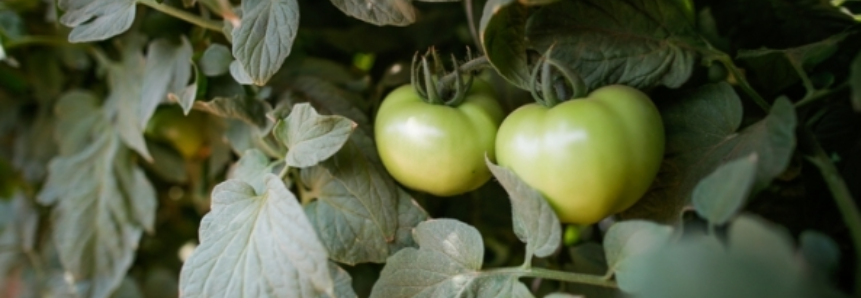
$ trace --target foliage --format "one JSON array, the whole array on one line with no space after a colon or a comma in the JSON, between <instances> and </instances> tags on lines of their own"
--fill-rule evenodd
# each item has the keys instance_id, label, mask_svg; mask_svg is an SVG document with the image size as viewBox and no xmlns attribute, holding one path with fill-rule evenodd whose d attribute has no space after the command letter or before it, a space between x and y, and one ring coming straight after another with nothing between
<instances>
[{"instance_id":1,"label":"foliage","mask_svg":"<svg viewBox=\"0 0 861 298\"><path fill-rule=\"evenodd\" d=\"M861 154L861 5L852 1L784 0L331 0L5 0L0 3L0 297L618 297L844 297L861 293ZM407 188L387 171L378 152L374 124L383 100L400 85L428 105L462 106L470 87L499 103L505 116L525 104L564 101L616 83L647 93L659 110L666 138L660 170L645 195L629 208L591 225L562 224L545 195L487 153L480 163L494 177L476 189L446 198ZM427 155L467 150L452 146L411 157L430 160ZM628 139L633 155L643 142ZM421 177L435 173L402 168Z\"/></svg>"}]
</instances>

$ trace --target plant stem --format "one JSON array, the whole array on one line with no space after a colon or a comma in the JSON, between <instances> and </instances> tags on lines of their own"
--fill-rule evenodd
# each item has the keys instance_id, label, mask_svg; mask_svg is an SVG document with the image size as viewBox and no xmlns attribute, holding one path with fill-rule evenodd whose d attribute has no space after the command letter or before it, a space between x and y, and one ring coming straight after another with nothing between
<instances>
[{"instance_id":1,"label":"plant stem","mask_svg":"<svg viewBox=\"0 0 861 298\"><path fill-rule=\"evenodd\" d=\"M465 0L464 2L466 14L467 14L467 18L469 25L469 29L475 43L478 49L479 53L483 53L483 49L480 38L477 31L476 24L474 19L473 6L473 0Z\"/></svg>"},{"instance_id":2,"label":"plant stem","mask_svg":"<svg viewBox=\"0 0 861 298\"><path fill-rule=\"evenodd\" d=\"M223 27L221 22L204 19L199 16L177 8L167 5L159 3L154 0L137 0L137 2L150 7L156 10L201 27L218 32L222 32Z\"/></svg>"},{"instance_id":3,"label":"plant stem","mask_svg":"<svg viewBox=\"0 0 861 298\"><path fill-rule=\"evenodd\" d=\"M802 127L800 131L801 140L810 154L807 158L819 169L828 187L832 194L841 214L849 229L855 249L855 265L856 263L855 290L856 296L861 296L861 215L855 202L845 182L832 162L825 151L819 144L810 130L806 127Z\"/></svg>"},{"instance_id":4,"label":"plant stem","mask_svg":"<svg viewBox=\"0 0 861 298\"><path fill-rule=\"evenodd\" d=\"M599 286L610 288L618 288L616 282L608 280L601 276L586 274L552 270L541 268L532 268L526 269L519 267L509 267L507 268L492 269L482 272L486 274L514 275L522 277L531 277L555 280L560 281Z\"/></svg>"},{"instance_id":5,"label":"plant stem","mask_svg":"<svg viewBox=\"0 0 861 298\"><path fill-rule=\"evenodd\" d=\"M3 46L8 49L33 45L51 45L66 46L75 45L70 43L64 38L59 38L55 36L24 36L19 38L11 40Z\"/></svg>"},{"instance_id":6,"label":"plant stem","mask_svg":"<svg viewBox=\"0 0 861 298\"><path fill-rule=\"evenodd\" d=\"M845 83L832 89L815 91L810 95L795 103L795 108L797 109L805 107L812 103L817 101L828 97L836 93L841 92L849 88L849 84Z\"/></svg>"},{"instance_id":7,"label":"plant stem","mask_svg":"<svg viewBox=\"0 0 861 298\"><path fill-rule=\"evenodd\" d=\"M770 111L770 105L766 102L764 98L757 93L749 84L744 76L739 70L730 57L724 53L718 54L716 59L724 65L732 74L736 79L740 87L744 90L746 94L751 97L756 104L766 112Z\"/></svg>"}]
</instances>

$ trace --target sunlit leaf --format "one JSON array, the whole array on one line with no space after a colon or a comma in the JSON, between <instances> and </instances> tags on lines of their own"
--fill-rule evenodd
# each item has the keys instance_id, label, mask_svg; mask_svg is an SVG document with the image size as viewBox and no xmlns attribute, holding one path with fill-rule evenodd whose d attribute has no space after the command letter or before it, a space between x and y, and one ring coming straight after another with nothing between
<instances>
[{"instance_id":1,"label":"sunlit leaf","mask_svg":"<svg viewBox=\"0 0 861 298\"><path fill-rule=\"evenodd\" d=\"M212 210L202 220L200 230L200 244L183 266L180 278L180 297L317 297L322 293L332 295L334 291L325 248L321 244L297 200L277 176L268 173L264 177L266 192L256 193L252 186L239 180L229 180L216 186L213 192Z\"/></svg>"},{"instance_id":2,"label":"sunlit leaf","mask_svg":"<svg viewBox=\"0 0 861 298\"><path fill-rule=\"evenodd\" d=\"M141 125L143 128L155 111L157 106L168 98L169 93L179 94L183 92L192 74L191 59L193 52L191 45L186 38L182 36L181 43L177 44L167 39L158 39L149 43L147 51L146 64L144 69L143 82L139 109Z\"/></svg>"},{"instance_id":3,"label":"sunlit leaf","mask_svg":"<svg viewBox=\"0 0 861 298\"><path fill-rule=\"evenodd\" d=\"M288 166L295 167L308 167L313 166L327 159L336 153L342 147L356 127L356 123L342 116L321 116L307 103L295 105L287 118L279 122L274 129L274 134L289 150L285 159Z\"/></svg>"},{"instance_id":4,"label":"sunlit leaf","mask_svg":"<svg viewBox=\"0 0 861 298\"><path fill-rule=\"evenodd\" d=\"M61 24L74 28L69 35L69 42L87 42L104 40L115 36L128 30L131 26L134 20L135 15L136 1L132 0L58 0L58 7L65 12L60 19Z\"/></svg>"},{"instance_id":5,"label":"sunlit leaf","mask_svg":"<svg viewBox=\"0 0 861 298\"><path fill-rule=\"evenodd\" d=\"M389 258L371 294L372 298L431 297L474 297L478 298L505 297L533 297L529 290L514 275L485 273L481 272L484 255L484 246L480 233L474 228L461 222L450 219L425 221L417 226L414 233L416 241L421 248L405 248Z\"/></svg>"},{"instance_id":6,"label":"sunlit leaf","mask_svg":"<svg viewBox=\"0 0 861 298\"><path fill-rule=\"evenodd\" d=\"M131 152L123 146L117 133L95 104L96 100L90 93L70 92L60 99L56 107L58 120L56 130L59 137L60 155L50 162L48 178L39 195L39 203L53 206L51 217L53 239L64 267L69 272L81 295L89 297L106 297L118 287L134 258L139 240L144 230L153 231L156 203L154 190L142 170L135 165Z\"/></svg>"},{"instance_id":7,"label":"sunlit leaf","mask_svg":"<svg viewBox=\"0 0 861 298\"><path fill-rule=\"evenodd\" d=\"M528 185L510 170L493 164L486 158L487 165L493 174L509 195L512 207L514 230L519 239L527 244L527 251L538 257L546 257L554 253L561 243L561 224L555 212L550 205L538 191Z\"/></svg>"},{"instance_id":8,"label":"sunlit leaf","mask_svg":"<svg viewBox=\"0 0 861 298\"><path fill-rule=\"evenodd\" d=\"M263 85L278 71L289 54L299 26L299 8L296 0L246 0L241 2L242 14L239 27L234 27L231 33L233 41L232 54L240 61L239 65L249 76L254 84Z\"/></svg>"}]
</instances>

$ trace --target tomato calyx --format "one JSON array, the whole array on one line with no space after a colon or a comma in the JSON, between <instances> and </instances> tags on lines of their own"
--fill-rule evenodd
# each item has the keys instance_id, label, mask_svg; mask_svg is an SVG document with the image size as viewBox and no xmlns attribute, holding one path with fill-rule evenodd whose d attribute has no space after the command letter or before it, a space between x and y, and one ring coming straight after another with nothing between
<instances>
[{"instance_id":1,"label":"tomato calyx","mask_svg":"<svg viewBox=\"0 0 861 298\"><path fill-rule=\"evenodd\" d=\"M550 56L554 47L551 47L543 57L539 58L532 71L530 78L530 91L534 100L538 103L546 107L550 108L561 102L573 99L584 97L588 91L584 81L578 74Z\"/></svg>"},{"instance_id":2,"label":"tomato calyx","mask_svg":"<svg viewBox=\"0 0 861 298\"><path fill-rule=\"evenodd\" d=\"M420 58L418 52L414 55L411 67L411 84L425 103L455 107L463 103L467 93L472 86L473 78L477 75L479 70L489 66L489 62L484 56L472 59L471 49L467 48L467 60L464 64L459 63L457 58L452 54L451 58L453 67L452 71L447 74L440 55L432 48ZM429 55L433 62L429 62Z\"/></svg>"}]
</instances>

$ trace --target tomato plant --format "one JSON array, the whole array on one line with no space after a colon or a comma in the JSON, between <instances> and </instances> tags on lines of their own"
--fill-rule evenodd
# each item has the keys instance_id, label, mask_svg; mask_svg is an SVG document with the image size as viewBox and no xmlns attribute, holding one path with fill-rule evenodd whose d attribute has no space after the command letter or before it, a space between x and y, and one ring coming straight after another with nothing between
<instances>
[{"instance_id":1,"label":"tomato plant","mask_svg":"<svg viewBox=\"0 0 861 298\"><path fill-rule=\"evenodd\" d=\"M861 107L861 5L858 1L764 0L464 0L460 1L356 0L0 0L0 297L264 297L660 297L847 297L861 294Z\"/></svg>"},{"instance_id":2,"label":"tomato plant","mask_svg":"<svg viewBox=\"0 0 861 298\"><path fill-rule=\"evenodd\" d=\"M485 155L494 158L495 154L494 148L497 130L502 119L503 113L496 99L486 85L477 81L476 85L483 84L467 94L463 102L455 106L440 105L428 103L422 100L411 85L406 85L392 91L383 101L377 113L375 121L375 138L380 157L388 172L398 181L409 188L440 196L450 196L465 193L476 189L488 181L491 175L484 162Z\"/></svg>"},{"instance_id":3,"label":"tomato plant","mask_svg":"<svg viewBox=\"0 0 861 298\"><path fill-rule=\"evenodd\" d=\"M548 108L538 104L525 105L512 112L504 121L499 130L496 145L499 165L510 168L528 184L541 192L555 209L562 223L593 224L606 217L624 211L640 199L651 184L663 159L664 147L664 130L659 112L647 95L634 88L620 85L613 85L597 89L584 98L573 99Z\"/></svg>"}]
</instances>

